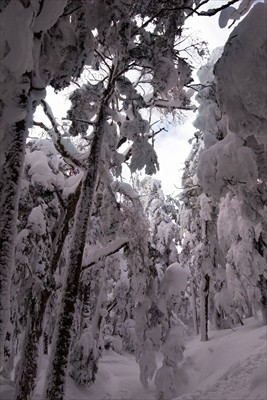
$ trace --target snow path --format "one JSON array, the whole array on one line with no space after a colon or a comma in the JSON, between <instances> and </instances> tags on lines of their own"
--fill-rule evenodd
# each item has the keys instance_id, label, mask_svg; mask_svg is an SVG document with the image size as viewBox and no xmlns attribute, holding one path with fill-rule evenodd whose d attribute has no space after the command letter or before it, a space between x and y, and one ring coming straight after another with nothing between
<instances>
[{"instance_id":1,"label":"snow path","mask_svg":"<svg viewBox=\"0 0 267 400\"><path fill-rule=\"evenodd\" d=\"M210 332L210 341L203 343L198 337L188 344L184 356L184 360L181 364L176 377L177 391L178 396L175 400L267 400L266 381L266 371L267 355L266 338L267 328L253 318L244 321L244 326L235 327L234 331L230 329ZM111 350L107 350L99 366L99 371L95 384L86 390L84 397L79 396L77 392L68 389L67 400L155 400L156 396L154 384L150 383L150 387L146 392L139 381L139 368L135 361L134 356L117 354ZM69 382L69 389L73 388L73 383Z\"/></svg>"},{"instance_id":2,"label":"snow path","mask_svg":"<svg viewBox=\"0 0 267 400\"><path fill-rule=\"evenodd\" d=\"M68 384L66 400L134 400L155 400L155 393L153 389L148 389L146 392L139 380L139 368L135 361L134 356L127 354L126 356L117 354L112 350L106 350L99 366L99 371L97 375L96 381L92 386L85 390L83 395L81 396L80 388L75 385L70 380Z\"/></svg>"}]
</instances>

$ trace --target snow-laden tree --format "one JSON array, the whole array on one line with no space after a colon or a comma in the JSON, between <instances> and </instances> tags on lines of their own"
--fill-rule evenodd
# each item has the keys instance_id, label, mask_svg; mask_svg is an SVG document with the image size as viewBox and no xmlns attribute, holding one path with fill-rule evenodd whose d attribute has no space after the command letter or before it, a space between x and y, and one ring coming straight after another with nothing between
<instances>
[{"instance_id":1,"label":"snow-laden tree","mask_svg":"<svg viewBox=\"0 0 267 400\"><path fill-rule=\"evenodd\" d=\"M181 203L181 207L179 215L180 241L182 249L179 256L180 262L190 270L190 287L192 314L195 333L198 333L200 323L201 337L202 340L207 340L208 336L207 327L209 305L210 289L212 285L210 281L215 268L212 258L212 247L209 241L210 228L212 217L212 207L211 202L202 190L198 182L196 175L196 169L200 150L202 146L202 140L199 133L197 133L197 141L193 145L189 156L185 164L185 168L182 180L183 190L180 196Z\"/></svg>"},{"instance_id":2,"label":"snow-laden tree","mask_svg":"<svg viewBox=\"0 0 267 400\"><path fill-rule=\"evenodd\" d=\"M266 131L266 77L265 73L266 57L266 39L265 18L266 4L257 4L232 32L225 46L222 56L215 65L214 72L215 77L214 84L217 105L220 111L219 125L222 132L222 140L216 137L216 130L218 131L218 118L216 122L217 127L212 135L208 132L209 142L201 155L198 170L198 174L201 185L207 193L212 196L219 205L218 223L217 227L219 239L226 259L226 275L229 288L235 301L242 302L245 309L253 304L261 304L263 312L263 318L266 322L266 234L265 230L266 220ZM214 112L209 107L200 109L199 119L206 121L213 119Z\"/></svg>"},{"instance_id":3,"label":"snow-laden tree","mask_svg":"<svg viewBox=\"0 0 267 400\"><path fill-rule=\"evenodd\" d=\"M158 255L157 260L155 257L155 262L159 264L159 268L163 271L158 273L160 274L164 273L167 266L174 262L177 262L178 258L178 252L176 247L178 238L178 228L176 223L177 213L177 207L171 199L165 196L161 188L161 182L151 177L145 177L141 183L141 190L140 192L141 200L144 206L144 210L148 217L150 226L151 238L150 240L152 248L154 248Z\"/></svg>"},{"instance_id":4,"label":"snow-laden tree","mask_svg":"<svg viewBox=\"0 0 267 400\"><path fill-rule=\"evenodd\" d=\"M69 170L58 156L52 142L45 140L38 140L27 143L24 170L22 176L21 193L19 205L19 219L15 258L15 269L13 273L11 295L12 325L12 332L13 340L18 340L20 348L20 360L17 366L15 378L18 384L18 398L23 398L26 392L32 388L37 372L37 363L39 343L42 333L45 312L47 303L51 294L57 289L54 274L56 269L53 265L58 263L54 260L59 258L58 248L61 244L59 239L61 234L62 222L65 210L63 204L62 194L65 180L64 174Z\"/></svg>"}]
</instances>

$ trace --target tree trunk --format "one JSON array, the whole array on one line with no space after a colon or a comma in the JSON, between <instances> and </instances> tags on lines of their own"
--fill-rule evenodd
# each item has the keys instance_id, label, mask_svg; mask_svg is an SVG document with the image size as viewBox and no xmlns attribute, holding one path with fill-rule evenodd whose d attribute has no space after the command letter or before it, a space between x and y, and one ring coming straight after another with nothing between
<instances>
[{"instance_id":1,"label":"tree trunk","mask_svg":"<svg viewBox=\"0 0 267 400\"><path fill-rule=\"evenodd\" d=\"M28 121L31 108L30 88L29 79L24 77L24 81L17 85L12 94L15 96L15 100L11 100L3 109L0 125L0 144L1 148L0 153L0 208L1 212L0 221L0 317L0 368L3 364L3 355L4 343L6 335L6 329L9 323L10 313L10 291L11 279L14 261L16 231L16 227L18 214L18 207L20 191L20 180L23 168L25 153L26 138L28 133ZM12 123L9 119L13 119Z\"/></svg>"},{"instance_id":2,"label":"tree trunk","mask_svg":"<svg viewBox=\"0 0 267 400\"><path fill-rule=\"evenodd\" d=\"M199 327L197 319L197 314L196 301L196 297L195 286L194 282L191 282L191 290L192 294L191 299L192 308L193 324L195 334L198 335L199 333Z\"/></svg>"},{"instance_id":3,"label":"tree trunk","mask_svg":"<svg viewBox=\"0 0 267 400\"><path fill-rule=\"evenodd\" d=\"M49 278L46 283L46 287L41 290L38 301L38 311L33 319L34 305L28 316L28 322L26 331L24 335L21 358L19 362L23 365L23 368L18 368L17 370L15 379L17 383L16 400L23 400L30 399L36 384L37 373L38 351L39 342L42 334L43 323L46 307L50 297L54 289L54 280L53 276L58 266L63 247L66 237L69 232L69 224L75 213L76 206L78 202L80 194L80 184L70 200L67 210L64 210L64 214L63 219L58 226L57 233L52 248L51 260L49 272ZM47 284L51 285L48 288Z\"/></svg>"},{"instance_id":4,"label":"tree trunk","mask_svg":"<svg viewBox=\"0 0 267 400\"><path fill-rule=\"evenodd\" d=\"M67 373L69 353L69 349L71 342L73 320L82 264L82 260L88 226L90 220L101 158L102 146L104 135L105 110L112 92L113 86L110 79L106 92L99 109L98 116L95 125L93 139L88 160L88 169L84 177L81 192L81 196L75 218L73 232L73 236L70 248L69 260L66 279L63 291L61 303L54 335L50 360L44 391L43 400L64 400L65 382Z\"/></svg>"},{"instance_id":5,"label":"tree trunk","mask_svg":"<svg viewBox=\"0 0 267 400\"><path fill-rule=\"evenodd\" d=\"M28 316L28 320L24 339L23 344L22 355L19 361L19 363L16 369L16 375L15 379L16 383L16 387L15 400L30 400L35 386L35 382L37 374L38 364L38 353L40 337L41 337L42 326L41 322L44 309L38 308L44 304L44 300L38 299L38 306L33 304L34 311L30 312ZM41 305L41 300L43 304Z\"/></svg>"},{"instance_id":6,"label":"tree trunk","mask_svg":"<svg viewBox=\"0 0 267 400\"><path fill-rule=\"evenodd\" d=\"M259 286L261 293L261 303L260 305L262 314L262 318L264 325L267 325L267 279L262 275L260 275L260 279Z\"/></svg>"},{"instance_id":7,"label":"tree trunk","mask_svg":"<svg viewBox=\"0 0 267 400\"><path fill-rule=\"evenodd\" d=\"M202 279L200 290L201 291L200 296L200 327L201 341L208 341L208 314L209 294L209 289L210 279L209 275L206 274Z\"/></svg>"}]
</instances>

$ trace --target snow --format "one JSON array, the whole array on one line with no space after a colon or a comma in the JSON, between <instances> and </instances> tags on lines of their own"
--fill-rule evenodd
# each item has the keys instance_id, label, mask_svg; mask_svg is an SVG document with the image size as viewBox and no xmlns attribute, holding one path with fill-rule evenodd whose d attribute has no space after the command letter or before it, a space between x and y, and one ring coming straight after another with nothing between
<instances>
[{"instance_id":1,"label":"snow","mask_svg":"<svg viewBox=\"0 0 267 400\"><path fill-rule=\"evenodd\" d=\"M266 328L253 318L245 321L245 325L234 330L228 329L221 331L214 331L210 336L210 341L200 344L197 338L193 340L188 348L185 352L184 364L188 381L184 388L184 392L191 391L179 397L179 400L220 399L227 400L266 399L266 386L264 368L266 371Z\"/></svg>"},{"instance_id":2,"label":"snow","mask_svg":"<svg viewBox=\"0 0 267 400\"><path fill-rule=\"evenodd\" d=\"M67 0L59 0L55 1L47 0L43 0L41 11L35 20L34 26L33 27L33 31L36 32L44 31L50 29L57 21L62 14L67 3Z\"/></svg>"},{"instance_id":3,"label":"snow","mask_svg":"<svg viewBox=\"0 0 267 400\"><path fill-rule=\"evenodd\" d=\"M266 4L259 3L254 6L250 12L238 25L233 31L227 42L222 56L215 66L215 75L218 79L218 90L222 102L223 110L227 115L229 119L229 129L245 139L252 134L255 136L258 142L266 145L266 121L267 117L266 74Z\"/></svg>"},{"instance_id":4,"label":"snow","mask_svg":"<svg viewBox=\"0 0 267 400\"><path fill-rule=\"evenodd\" d=\"M64 183L63 193L62 194L63 198L67 198L71 193L74 193L77 188L83 177L83 171L80 171L78 174L74 175L71 176L66 179Z\"/></svg>"},{"instance_id":5,"label":"snow","mask_svg":"<svg viewBox=\"0 0 267 400\"><path fill-rule=\"evenodd\" d=\"M101 247L97 246L86 247L84 252L83 261L83 269L85 269L89 264L89 266L94 263L95 263L101 259L119 250L125 244L129 241L128 238L123 237L119 237L114 240L110 242L105 246Z\"/></svg>"},{"instance_id":6,"label":"snow","mask_svg":"<svg viewBox=\"0 0 267 400\"><path fill-rule=\"evenodd\" d=\"M38 206L33 208L28 218L28 224L31 225L32 229L40 235L44 235L46 232L46 223L41 205Z\"/></svg>"},{"instance_id":7,"label":"snow","mask_svg":"<svg viewBox=\"0 0 267 400\"><path fill-rule=\"evenodd\" d=\"M26 161L30 168L29 167L28 173L31 177L31 182L45 187L50 190L53 190L54 186L57 187L62 187L64 179L62 172L60 172L57 174L54 173L48 164L47 156L40 150L35 150L35 151L27 153Z\"/></svg>"},{"instance_id":8,"label":"snow","mask_svg":"<svg viewBox=\"0 0 267 400\"><path fill-rule=\"evenodd\" d=\"M33 33L30 28L33 16L33 10L31 6L25 9L19 0L13 0L5 9L2 15L1 22L3 29L3 35L6 39L10 50L6 56L2 61L3 65L18 77L27 71L31 70L33 66L32 52L33 42Z\"/></svg>"},{"instance_id":9,"label":"snow","mask_svg":"<svg viewBox=\"0 0 267 400\"><path fill-rule=\"evenodd\" d=\"M243 321L246 325L218 331L211 331L209 342L201 342L199 337L194 338L191 342L187 343L183 360L180 364L175 378L177 394L174 400L263 400L267 399L266 376L266 365L267 361L266 346L266 326L262 326L261 322L253 317ZM139 369L133 355L126 354L118 354L111 349L104 351L103 357L100 361L96 382L88 388L79 387L69 378L67 385L66 400L123 400L155 400L155 388L153 383L146 391L139 381ZM42 363L39 374L36 392L33 400L40 400L44 381L45 372L48 362L47 356L43 356ZM1 399L12 400L14 386L12 382L1 378ZM159 365L162 358L160 354L157 361Z\"/></svg>"},{"instance_id":10,"label":"snow","mask_svg":"<svg viewBox=\"0 0 267 400\"><path fill-rule=\"evenodd\" d=\"M187 283L188 272L185 268L181 267L179 263L172 263L166 270L163 280L163 285L165 288L166 292L168 296L174 295L178 295L182 292L180 291L185 291Z\"/></svg>"},{"instance_id":11,"label":"snow","mask_svg":"<svg viewBox=\"0 0 267 400\"><path fill-rule=\"evenodd\" d=\"M111 188L116 192L118 192L128 197L133 200L136 199L140 198L139 197L138 193L134 190L130 184L123 182L117 181L115 181L111 183Z\"/></svg>"},{"instance_id":12,"label":"snow","mask_svg":"<svg viewBox=\"0 0 267 400\"><path fill-rule=\"evenodd\" d=\"M211 217L212 209L210 202L210 200L205 193L202 193L199 197L200 205L201 209L200 210L200 216L203 220L207 221L211 221Z\"/></svg>"}]
</instances>

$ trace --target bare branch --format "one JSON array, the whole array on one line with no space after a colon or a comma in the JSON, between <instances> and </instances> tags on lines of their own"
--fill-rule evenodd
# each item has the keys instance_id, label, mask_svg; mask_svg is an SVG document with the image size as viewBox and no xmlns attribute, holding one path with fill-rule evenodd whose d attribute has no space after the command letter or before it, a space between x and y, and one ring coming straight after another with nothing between
<instances>
[{"instance_id":1,"label":"bare branch","mask_svg":"<svg viewBox=\"0 0 267 400\"><path fill-rule=\"evenodd\" d=\"M89 125L94 126L94 122L89 121L84 119L76 118L70 118L72 119L68 118L62 118L63 120L74 121L81 122Z\"/></svg>"},{"instance_id":2,"label":"bare branch","mask_svg":"<svg viewBox=\"0 0 267 400\"><path fill-rule=\"evenodd\" d=\"M185 7L191 11L187 16L186 18L187 18L193 14L194 13L195 13L200 16L212 16L234 4L238 2L240 0L231 0L227 3L218 8L210 9L206 11L197 11L200 7L209 2L207 1L209 0L204 0L203 2L198 5L195 9L189 7Z\"/></svg>"}]
</instances>

